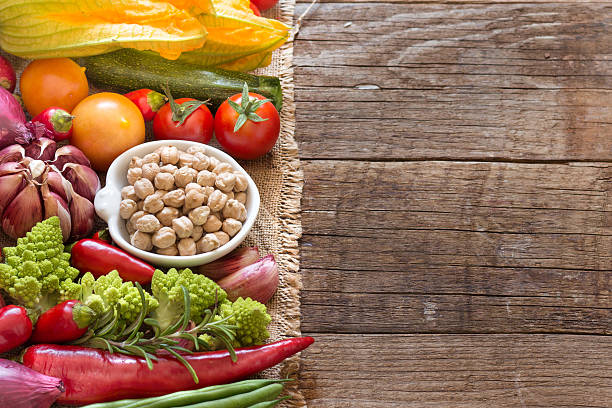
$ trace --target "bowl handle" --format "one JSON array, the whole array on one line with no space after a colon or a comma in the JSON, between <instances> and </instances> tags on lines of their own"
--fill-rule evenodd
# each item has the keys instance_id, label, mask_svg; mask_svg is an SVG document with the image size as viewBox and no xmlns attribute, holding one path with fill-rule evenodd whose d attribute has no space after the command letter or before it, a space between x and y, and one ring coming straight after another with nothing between
<instances>
[{"instance_id":1,"label":"bowl handle","mask_svg":"<svg viewBox=\"0 0 612 408\"><path fill-rule=\"evenodd\" d=\"M116 203L119 203L121 200L120 192L113 188L107 186L101 190L95 195L94 204L95 210L98 216L104 220L104 221L108 222L110 218L112 213L112 209L116 207Z\"/></svg>"}]
</instances>

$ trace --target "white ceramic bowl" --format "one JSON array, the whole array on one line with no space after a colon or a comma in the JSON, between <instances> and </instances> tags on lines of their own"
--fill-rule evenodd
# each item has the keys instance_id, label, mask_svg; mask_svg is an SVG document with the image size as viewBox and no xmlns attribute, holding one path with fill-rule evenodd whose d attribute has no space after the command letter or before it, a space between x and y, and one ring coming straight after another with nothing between
<instances>
[{"instance_id":1,"label":"white ceramic bowl","mask_svg":"<svg viewBox=\"0 0 612 408\"><path fill-rule=\"evenodd\" d=\"M113 161L107 173L106 180L106 186L96 194L94 202L96 213L107 222L112 239L118 246L133 255L157 266L184 268L202 265L213 261L232 251L243 241L253 225L258 214L260 203L260 197L257 187L252 179L244 169L230 156L216 148L196 142L173 140L165 140L146 143L134 147L124 152ZM155 151L158 147L172 145L182 150L186 150L191 146L196 145L205 147L207 156L214 157L223 162L229 163L234 169L247 177L248 183L246 208L247 212L247 218L242 228L229 242L215 250L205 253L189 256L168 256L142 250L131 245L126 227L126 223L119 215L119 208L121 200L121 189L128 184L126 176L131 159L135 156L142 157L147 154Z\"/></svg>"}]
</instances>

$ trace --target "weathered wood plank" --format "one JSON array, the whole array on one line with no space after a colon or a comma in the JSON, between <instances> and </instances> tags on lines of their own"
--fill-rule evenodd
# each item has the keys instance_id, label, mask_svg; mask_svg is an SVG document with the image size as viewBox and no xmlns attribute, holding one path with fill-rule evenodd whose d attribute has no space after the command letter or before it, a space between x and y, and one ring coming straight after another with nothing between
<instances>
[{"instance_id":1,"label":"weathered wood plank","mask_svg":"<svg viewBox=\"0 0 612 408\"><path fill-rule=\"evenodd\" d=\"M529 160L610 160L612 123L609 107L612 103L612 38L607 18L612 12L612 4L453 4L391 4L373 9L368 3L321 4L302 29L295 46L297 116L298 124L296 132L303 158L400 159L431 158Z\"/></svg>"},{"instance_id":2,"label":"weathered wood plank","mask_svg":"<svg viewBox=\"0 0 612 408\"><path fill-rule=\"evenodd\" d=\"M573 407L608 407L612 397L612 383L610 375L612 371L612 338L600 336L543 335L328 335L315 334L316 342L303 353L300 386L312 408L358 407L363 408L386 407L454 407L458 408Z\"/></svg>"},{"instance_id":3,"label":"weathered wood plank","mask_svg":"<svg viewBox=\"0 0 612 408\"><path fill-rule=\"evenodd\" d=\"M360 162L304 161L306 180L303 203L302 267L304 271L304 288L302 296L303 324L304 330L334 332L499 332L503 333L550 332L610 333L612 326L612 256L611 214L608 193L612 165L601 163L546 164L427 162L382 163Z\"/></svg>"}]
</instances>

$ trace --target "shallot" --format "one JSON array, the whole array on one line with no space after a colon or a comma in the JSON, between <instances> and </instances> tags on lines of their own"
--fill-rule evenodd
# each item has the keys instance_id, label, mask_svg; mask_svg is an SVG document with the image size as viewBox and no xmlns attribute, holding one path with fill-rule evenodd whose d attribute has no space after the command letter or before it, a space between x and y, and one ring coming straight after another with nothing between
<instances>
[{"instance_id":1,"label":"shallot","mask_svg":"<svg viewBox=\"0 0 612 408\"><path fill-rule=\"evenodd\" d=\"M246 298L249 297L264 304L269 301L274 294L278 286L279 282L278 267L273 255L268 255L251 265L245 267L223 278L216 283L227 292L227 298L233 302L240 297Z\"/></svg>"},{"instance_id":2,"label":"shallot","mask_svg":"<svg viewBox=\"0 0 612 408\"><path fill-rule=\"evenodd\" d=\"M49 408L65 390L64 385L61 379L45 375L31 369L20 364L10 360L0 359L0 406L14 408Z\"/></svg>"}]
</instances>

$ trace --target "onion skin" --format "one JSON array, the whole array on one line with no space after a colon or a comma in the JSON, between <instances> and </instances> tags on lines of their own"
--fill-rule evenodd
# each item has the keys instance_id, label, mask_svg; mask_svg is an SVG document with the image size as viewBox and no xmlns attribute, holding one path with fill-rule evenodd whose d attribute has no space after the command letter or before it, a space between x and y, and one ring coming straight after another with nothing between
<instances>
[{"instance_id":1,"label":"onion skin","mask_svg":"<svg viewBox=\"0 0 612 408\"><path fill-rule=\"evenodd\" d=\"M26 156L39 160L46 161L51 160L54 156L56 152L57 146L56 142L51 139L45 137L41 137L31 143L25 147Z\"/></svg>"},{"instance_id":2,"label":"onion skin","mask_svg":"<svg viewBox=\"0 0 612 408\"><path fill-rule=\"evenodd\" d=\"M0 404L3 407L18 408L49 408L65 390L63 382L58 378L52 377L42 374L14 361L0 359Z\"/></svg>"},{"instance_id":3,"label":"onion skin","mask_svg":"<svg viewBox=\"0 0 612 408\"><path fill-rule=\"evenodd\" d=\"M242 248L238 248L219 259L204 265L197 267L196 271L216 281L217 281L243 268L256 262L260 257L258 247L244 247Z\"/></svg>"},{"instance_id":4,"label":"onion skin","mask_svg":"<svg viewBox=\"0 0 612 408\"><path fill-rule=\"evenodd\" d=\"M5 163L14 162L18 162L25 157L25 149L21 145L17 144L12 144L0 150L0 164Z\"/></svg>"},{"instance_id":5,"label":"onion skin","mask_svg":"<svg viewBox=\"0 0 612 408\"><path fill-rule=\"evenodd\" d=\"M5 117L11 121L22 124L25 124L26 120L25 114L21 106L13 94L6 89L0 86L0 111ZM14 144L14 141L10 142Z\"/></svg>"},{"instance_id":6,"label":"onion skin","mask_svg":"<svg viewBox=\"0 0 612 408\"><path fill-rule=\"evenodd\" d=\"M24 189L20 191L3 212L2 227L6 234L15 239L24 236L34 225L42 220L43 211L40 196L37 188L31 181Z\"/></svg>"},{"instance_id":7,"label":"onion skin","mask_svg":"<svg viewBox=\"0 0 612 408\"><path fill-rule=\"evenodd\" d=\"M232 274L225 277L217 282L227 293L227 297L230 301L234 301L240 297L246 298L250 298L264 304L268 302L274 294L279 284L278 267L273 255L268 255L255 263L245 267Z\"/></svg>"}]
</instances>

